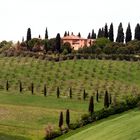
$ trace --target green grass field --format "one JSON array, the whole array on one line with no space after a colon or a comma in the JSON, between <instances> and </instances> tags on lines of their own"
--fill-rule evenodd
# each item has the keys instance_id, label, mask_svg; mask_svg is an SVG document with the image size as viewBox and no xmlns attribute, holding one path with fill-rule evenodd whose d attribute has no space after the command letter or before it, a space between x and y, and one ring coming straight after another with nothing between
<instances>
[{"instance_id":1,"label":"green grass field","mask_svg":"<svg viewBox=\"0 0 140 140\"><path fill-rule=\"evenodd\" d=\"M52 125L54 129L58 129L58 123L60 110L64 112L64 117L66 109L70 109L71 118L71 122L74 122L78 120L82 114L87 113L88 107L89 98L91 95L95 95L98 89L100 97L100 102L98 103L95 102L95 110L101 109L103 106L103 96L106 89L113 95L116 95L118 100L123 99L124 95L132 93L139 93L140 85L140 62L134 62L103 60L70 60L58 62L54 62L32 58L24 57L0 57L0 121L0 135L3 135L3 137L12 137L20 136L22 140L24 137L35 140L41 140L45 135L45 128L48 124ZM34 84L35 92L32 96L29 88L32 81ZM82 98L84 88L88 94L88 98L84 102ZM43 87L46 82L47 88L47 97L43 97ZM60 99L56 99L56 89L59 85L60 89ZM21 94L19 91L19 79L22 83L23 87L23 91ZM72 99L69 99L69 88L72 87L73 97ZM9 91L5 90L6 83L7 79L9 82Z\"/></svg>"},{"instance_id":2,"label":"green grass field","mask_svg":"<svg viewBox=\"0 0 140 140\"><path fill-rule=\"evenodd\" d=\"M55 140L65 140L63 139L70 140L140 140L140 126L138 122L139 122L140 118L140 110L136 109L117 115L115 115L103 120L96 123L91 124L81 129L77 130L76 129L77 133L70 133L65 135Z\"/></svg>"}]
</instances>

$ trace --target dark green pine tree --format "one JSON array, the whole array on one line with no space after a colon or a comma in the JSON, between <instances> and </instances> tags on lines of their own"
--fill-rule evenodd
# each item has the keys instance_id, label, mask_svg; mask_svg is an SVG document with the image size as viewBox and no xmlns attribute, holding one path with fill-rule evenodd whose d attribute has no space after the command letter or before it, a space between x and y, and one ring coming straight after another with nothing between
<instances>
[{"instance_id":1,"label":"dark green pine tree","mask_svg":"<svg viewBox=\"0 0 140 140\"><path fill-rule=\"evenodd\" d=\"M99 28L97 38L101 38L102 36L102 32L101 28Z\"/></svg>"},{"instance_id":2,"label":"dark green pine tree","mask_svg":"<svg viewBox=\"0 0 140 140\"><path fill-rule=\"evenodd\" d=\"M57 88L57 98L61 97L60 96L60 91L58 86Z\"/></svg>"},{"instance_id":3,"label":"dark green pine tree","mask_svg":"<svg viewBox=\"0 0 140 140\"><path fill-rule=\"evenodd\" d=\"M81 35L79 31L78 36L79 37L81 38Z\"/></svg>"},{"instance_id":4,"label":"dark green pine tree","mask_svg":"<svg viewBox=\"0 0 140 140\"><path fill-rule=\"evenodd\" d=\"M105 92L104 101L104 107L107 108L109 107L109 96L107 91Z\"/></svg>"},{"instance_id":5,"label":"dark green pine tree","mask_svg":"<svg viewBox=\"0 0 140 140\"><path fill-rule=\"evenodd\" d=\"M69 129L70 121L70 113L68 108L66 111L66 123Z\"/></svg>"},{"instance_id":6,"label":"dark green pine tree","mask_svg":"<svg viewBox=\"0 0 140 140\"><path fill-rule=\"evenodd\" d=\"M46 84L44 84L44 91L43 91L45 98L47 95L47 91Z\"/></svg>"},{"instance_id":7,"label":"dark green pine tree","mask_svg":"<svg viewBox=\"0 0 140 140\"><path fill-rule=\"evenodd\" d=\"M103 27L101 30L101 37L105 37L105 29Z\"/></svg>"},{"instance_id":8,"label":"dark green pine tree","mask_svg":"<svg viewBox=\"0 0 140 140\"><path fill-rule=\"evenodd\" d=\"M69 93L70 99L72 99L72 88L70 88Z\"/></svg>"},{"instance_id":9,"label":"dark green pine tree","mask_svg":"<svg viewBox=\"0 0 140 140\"><path fill-rule=\"evenodd\" d=\"M61 38L59 32L56 37L56 48L55 48L58 53L60 53L61 45Z\"/></svg>"},{"instance_id":10,"label":"dark green pine tree","mask_svg":"<svg viewBox=\"0 0 140 140\"><path fill-rule=\"evenodd\" d=\"M126 32L126 36L125 41L126 43L132 40L132 34L130 24L129 22Z\"/></svg>"},{"instance_id":11,"label":"dark green pine tree","mask_svg":"<svg viewBox=\"0 0 140 140\"><path fill-rule=\"evenodd\" d=\"M60 112L59 122L59 126L60 130L62 130L63 122L63 112Z\"/></svg>"},{"instance_id":12,"label":"dark green pine tree","mask_svg":"<svg viewBox=\"0 0 140 140\"><path fill-rule=\"evenodd\" d=\"M109 31L109 40L112 42L114 42L114 34L113 23L111 23Z\"/></svg>"},{"instance_id":13,"label":"dark green pine tree","mask_svg":"<svg viewBox=\"0 0 140 140\"><path fill-rule=\"evenodd\" d=\"M121 22L118 27L117 38L116 37L116 42L120 42L118 43L122 42L123 44L124 40L124 34L122 24Z\"/></svg>"},{"instance_id":14,"label":"dark green pine tree","mask_svg":"<svg viewBox=\"0 0 140 140\"><path fill-rule=\"evenodd\" d=\"M99 102L99 94L97 89L96 97L96 101Z\"/></svg>"},{"instance_id":15,"label":"dark green pine tree","mask_svg":"<svg viewBox=\"0 0 140 140\"><path fill-rule=\"evenodd\" d=\"M22 82L20 80L19 84L19 88L20 92L21 93L23 89L22 86Z\"/></svg>"},{"instance_id":16,"label":"dark green pine tree","mask_svg":"<svg viewBox=\"0 0 140 140\"><path fill-rule=\"evenodd\" d=\"M67 36L69 36L70 35L68 30Z\"/></svg>"},{"instance_id":17,"label":"dark green pine tree","mask_svg":"<svg viewBox=\"0 0 140 140\"><path fill-rule=\"evenodd\" d=\"M46 26L45 35L45 39L48 39L48 30Z\"/></svg>"},{"instance_id":18,"label":"dark green pine tree","mask_svg":"<svg viewBox=\"0 0 140 140\"><path fill-rule=\"evenodd\" d=\"M104 30L104 37L107 38L108 38L108 27L106 22Z\"/></svg>"},{"instance_id":19,"label":"dark green pine tree","mask_svg":"<svg viewBox=\"0 0 140 140\"><path fill-rule=\"evenodd\" d=\"M93 96L91 96L89 104L89 111L92 115L94 111L94 103Z\"/></svg>"},{"instance_id":20,"label":"dark green pine tree","mask_svg":"<svg viewBox=\"0 0 140 140\"><path fill-rule=\"evenodd\" d=\"M27 42L31 40L31 29L29 27L27 30Z\"/></svg>"},{"instance_id":21,"label":"dark green pine tree","mask_svg":"<svg viewBox=\"0 0 140 140\"><path fill-rule=\"evenodd\" d=\"M89 33L87 37L87 39L91 39L91 34Z\"/></svg>"},{"instance_id":22,"label":"dark green pine tree","mask_svg":"<svg viewBox=\"0 0 140 140\"><path fill-rule=\"evenodd\" d=\"M140 24L137 24L135 28L135 33L134 38L138 40L140 40Z\"/></svg>"}]
</instances>

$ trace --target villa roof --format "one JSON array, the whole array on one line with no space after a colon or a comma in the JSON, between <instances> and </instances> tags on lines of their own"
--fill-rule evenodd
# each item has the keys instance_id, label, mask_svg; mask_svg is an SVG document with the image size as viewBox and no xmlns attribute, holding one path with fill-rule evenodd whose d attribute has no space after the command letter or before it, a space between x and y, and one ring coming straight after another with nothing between
<instances>
[{"instance_id":1,"label":"villa roof","mask_svg":"<svg viewBox=\"0 0 140 140\"><path fill-rule=\"evenodd\" d=\"M67 36L63 37L63 41L64 40L66 39L67 40L87 40L78 36L72 35L69 36Z\"/></svg>"}]
</instances>

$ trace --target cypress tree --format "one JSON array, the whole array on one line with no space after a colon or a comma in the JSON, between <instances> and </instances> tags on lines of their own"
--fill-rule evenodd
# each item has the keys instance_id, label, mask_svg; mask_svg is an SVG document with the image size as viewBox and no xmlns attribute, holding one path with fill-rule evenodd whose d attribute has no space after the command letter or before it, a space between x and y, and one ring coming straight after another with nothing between
<instances>
[{"instance_id":1,"label":"cypress tree","mask_svg":"<svg viewBox=\"0 0 140 140\"><path fill-rule=\"evenodd\" d=\"M87 37L87 39L91 39L91 34L89 33Z\"/></svg>"},{"instance_id":2,"label":"cypress tree","mask_svg":"<svg viewBox=\"0 0 140 140\"><path fill-rule=\"evenodd\" d=\"M69 129L70 121L70 113L68 108L66 111L66 123Z\"/></svg>"},{"instance_id":3,"label":"cypress tree","mask_svg":"<svg viewBox=\"0 0 140 140\"><path fill-rule=\"evenodd\" d=\"M96 32L95 34L94 29L92 29L91 39L96 39Z\"/></svg>"},{"instance_id":4,"label":"cypress tree","mask_svg":"<svg viewBox=\"0 0 140 140\"><path fill-rule=\"evenodd\" d=\"M45 39L48 39L48 31L46 26L45 35Z\"/></svg>"},{"instance_id":5,"label":"cypress tree","mask_svg":"<svg viewBox=\"0 0 140 140\"><path fill-rule=\"evenodd\" d=\"M7 79L6 84L6 89L8 92L9 88L9 83Z\"/></svg>"},{"instance_id":6,"label":"cypress tree","mask_svg":"<svg viewBox=\"0 0 140 140\"><path fill-rule=\"evenodd\" d=\"M140 24L137 24L135 28L135 34L134 38L138 40L140 40Z\"/></svg>"},{"instance_id":7,"label":"cypress tree","mask_svg":"<svg viewBox=\"0 0 140 140\"><path fill-rule=\"evenodd\" d=\"M112 104L112 95L110 94L109 100L109 104Z\"/></svg>"},{"instance_id":8,"label":"cypress tree","mask_svg":"<svg viewBox=\"0 0 140 140\"><path fill-rule=\"evenodd\" d=\"M60 91L58 86L57 88L57 98L61 97L60 96Z\"/></svg>"},{"instance_id":9,"label":"cypress tree","mask_svg":"<svg viewBox=\"0 0 140 140\"><path fill-rule=\"evenodd\" d=\"M86 93L84 88L83 96L83 100L87 99L86 98Z\"/></svg>"},{"instance_id":10,"label":"cypress tree","mask_svg":"<svg viewBox=\"0 0 140 140\"><path fill-rule=\"evenodd\" d=\"M61 38L59 32L56 37L56 50L59 54L60 53L61 45Z\"/></svg>"},{"instance_id":11,"label":"cypress tree","mask_svg":"<svg viewBox=\"0 0 140 140\"><path fill-rule=\"evenodd\" d=\"M80 39L81 37L81 35L79 31L78 36Z\"/></svg>"},{"instance_id":12,"label":"cypress tree","mask_svg":"<svg viewBox=\"0 0 140 140\"><path fill-rule=\"evenodd\" d=\"M99 94L97 89L96 97L96 101L99 102Z\"/></svg>"},{"instance_id":13,"label":"cypress tree","mask_svg":"<svg viewBox=\"0 0 140 140\"><path fill-rule=\"evenodd\" d=\"M97 38L101 38L102 36L102 32L101 28L99 28Z\"/></svg>"},{"instance_id":14,"label":"cypress tree","mask_svg":"<svg viewBox=\"0 0 140 140\"><path fill-rule=\"evenodd\" d=\"M70 99L72 99L72 88L70 88L69 93Z\"/></svg>"},{"instance_id":15,"label":"cypress tree","mask_svg":"<svg viewBox=\"0 0 140 140\"><path fill-rule=\"evenodd\" d=\"M121 22L118 27L117 38L116 37L116 42L120 42L118 43L122 42L123 44L124 40L124 34L122 24Z\"/></svg>"},{"instance_id":16,"label":"cypress tree","mask_svg":"<svg viewBox=\"0 0 140 140\"><path fill-rule=\"evenodd\" d=\"M111 23L109 31L109 40L113 42L114 42L114 34L113 23Z\"/></svg>"},{"instance_id":17,"label":"cypress tree","mask_svg":"<svg viewBox=\"0 0 140 140\"><path fill-rule=\"evenodd\" d=\"M68 36L67 35L67 32L65 30L64 37Z\"/></svg>"},{"instance_id":18,"label":"cypress tree","mask_svg":"<svg viewBox=\"0 0 140 140\"><path fill-rule=\"evenodd\" d=\"M107 91L105 92L104 101L104 107L107 108L109 107L109 96Z\"/></svg>"},{"instance_id":19,"label":"cypress tree","mask_svg":"<svg viewBox=\"0 0 140 140\"><path fill-rule=\"evenodd\" d=\"M108 38L108 27L106 22L104 32L104 37L107 38Z\"/></svg>"},{"instance_id":20,"label":"cypress tree","mask_svg":"<svg viewBox=\"0 0 140 140\"><path fill-rule=\"evenodd\" d=\"M63 120L63 112L60 112L59 123L60 130L62 130Z\"/></svg>"},{"instance_id":21,"label":"cypress tree","mask_svg":"<svg viewBox=\"0 0 140 140\"><path fill-rule=\"evenodd\" d=\"M31 90L32 96L34 93L34 85L35 84L31 83Z\"/></svg>"},{"instance_id":22,"label":"cypress tree","mask_svg":"<svg viewBox=\"0 0 140 140\"><path fill-rule=\"evenodd\" d=\"M27 30L27 42L31 40L31 29L29 27Z\"/></svg>"},{"instance_id":23,"label":"cypress tree","mask_svg":"<svg viewBox=\"0 0 140 140\"><path fill-rule=\"evenodd\" d=\"M69 35L69 30L67 35L68 37Z\"/></svg>"},{"instance_id":24,"label":"cypress tree","mask_svg":"<svg viewBox=\"0 0 140 140\"><path fill-rule=\"evenodd\" d=\"M21 93L23 89L22 86L22 82L20 80L19 85L20 93Z\"/></svg>"},{"instance_id":25,"label":"cypress tree","mask_svg":"<svg viewBox=\"0 0 140 140\"><path fill-rule=\"evenodd\" d=\"M126 43L132 40L132 34L130 24L129 22L126 32L126 36L125 41Z\"/></svg>"},{"instance_id":26,"label":"cypress tree","mask_svg":"<svg viewBox=\"0 0 140 140\"><path fill-rule=\"evenodd\" d=\"M94 103L93 96L91 96L89 104L89 112L92 114L94 111Z\"/></svg>"},{"instance_id":27,"label":"cypress tree","mask_svg":"<svg viewBox=\"0 0 140 140\"><path fill-rule=\"evenodd\" d=\"M46 83L45 85L44 83L44 89L43 93L44 91L44 95L46 98L47 92Z\"/></svg>"}]
</instances>

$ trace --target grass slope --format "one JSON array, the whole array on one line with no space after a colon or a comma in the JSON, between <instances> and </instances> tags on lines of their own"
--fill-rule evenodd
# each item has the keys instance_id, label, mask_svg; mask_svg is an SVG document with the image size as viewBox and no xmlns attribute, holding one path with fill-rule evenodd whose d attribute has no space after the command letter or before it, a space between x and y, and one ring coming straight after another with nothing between
<instances>
[{"instance_id":1,"label":"grass slope","mask_svg":"<svg viewBox=\"0 0 140 140\"><path fill-rule=\"evenodd\" d=\"M138 122L139 122L140 118L140 111L137 109L136 109L120 114L121 115L116 115L103 120L104 121L100 121L96 124L89 125L89 126L84 128L84 130L82 130L79 132L69 137L70 134L67 135L67 139L66 136L66 135L56 140L64 140L62 139L71 140L77 140L75 139L82 140L140 140L140 126Z\"/></svg>"}]
</instances>

